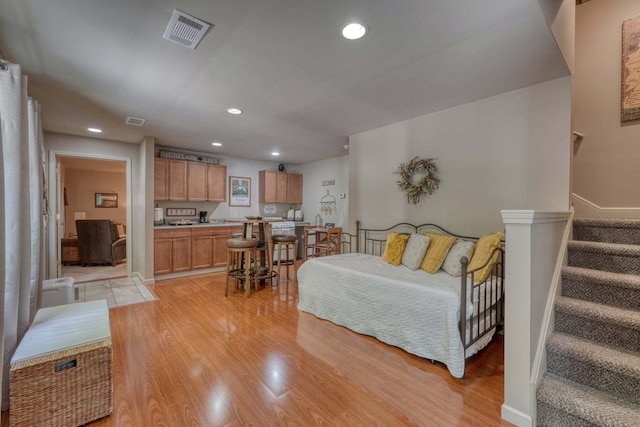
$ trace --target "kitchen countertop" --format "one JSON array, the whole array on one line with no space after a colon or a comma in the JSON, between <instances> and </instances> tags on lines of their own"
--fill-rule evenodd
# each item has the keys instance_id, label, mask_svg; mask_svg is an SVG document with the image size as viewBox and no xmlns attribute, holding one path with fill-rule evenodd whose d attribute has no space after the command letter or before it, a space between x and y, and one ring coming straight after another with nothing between
<instances>
[{"instance_id":1,"label":"kitchen countertop","mask_svg":"<svg viewBox=\"0 0 640 427\"><path fill-rule=\"evenodd\" d=\"M164 225L160 225L154 226L154 229L172 229L193 228L219 227L232 226L242 226L243 224L239 222L229 222L207 223L200 223L194 222L189 224L173 225L166 224Z\"/></svg>"}]
</instances>

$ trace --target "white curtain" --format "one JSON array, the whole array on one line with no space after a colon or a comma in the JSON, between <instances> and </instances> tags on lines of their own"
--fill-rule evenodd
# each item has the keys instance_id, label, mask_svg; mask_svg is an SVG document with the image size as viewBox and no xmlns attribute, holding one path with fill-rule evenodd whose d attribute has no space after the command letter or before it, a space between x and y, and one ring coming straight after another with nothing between
<instances>
[{"instance_id":1,"label":"white curtain","mask_svg":"<svg viewBox=\"0 0 640 427\"><path fill-rule=\"evenodd\" d=\"M9 377L10 361L19 341L27 329L37 309L44 262L43 252L44 220L46 203L43 198L44 181L42 133L40 119L39 104L27 96L27 77L22 75L20 66L0 61L0 152L2 156L0 163L0 231L4 231L0 237L0 305L4 310L0 318L2 370L1 374L2 386L1 393L2 411L9 408Z\"/></svg>"}]
</instances>

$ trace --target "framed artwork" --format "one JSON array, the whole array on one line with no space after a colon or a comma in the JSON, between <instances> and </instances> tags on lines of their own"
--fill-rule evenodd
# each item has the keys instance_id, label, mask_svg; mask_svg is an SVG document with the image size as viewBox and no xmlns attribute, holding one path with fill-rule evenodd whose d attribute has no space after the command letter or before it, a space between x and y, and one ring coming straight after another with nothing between
<instances>
[{"instance_id":1,"label":"framed artwork","mask_svg":"<svg viewBox=\"0 0 640 427\"><path fill-rule=\"evenodd\" d=\"M622 77L621 82L622 86L621 91L621 122L635 120L640 118L640 17L636 17L623 22L622 29Z\"/></svg>"},{"instance_id":2,"label":"framed artwork","mask_svg":"<svg viewBox=\"0 0 640 427\"><path fill-rule=\"evenodd\" d=\"M245 177L241 177L229 176L229 196L230 194L229 206L251 207L251 178Z\"/></svg>"},{"instance_id":3,"label":"framed artwork","mask_svg":"<svg viewBox=\"0 0 640 427\"><path fill-rule=\"evenodd\" d=\"M117 193L95 193L95 208L118 208L118 197Z\"/></svg>"}]
</instances>

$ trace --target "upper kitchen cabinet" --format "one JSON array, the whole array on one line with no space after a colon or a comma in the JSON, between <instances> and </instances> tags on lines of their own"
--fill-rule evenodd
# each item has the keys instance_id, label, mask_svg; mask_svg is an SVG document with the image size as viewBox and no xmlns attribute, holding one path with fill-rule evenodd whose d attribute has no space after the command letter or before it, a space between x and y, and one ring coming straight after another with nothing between
<instances>
[{"instance_id":1,"label":"upper kitchen cabinet","mask_svg":"<svg viewBox=\"0 0 640 427\"><path fill-rule=\"evenodd\" d=\"M226 165L221 165L162 158L155 158L154 171L154 200L189 201L199 201L222 202L226 201Z\"/></svg>"},{"instance_id":2,"label":"upper kitchen cabinet","mask_svg":"<svg viewBox=\"0 0 640 427\"><path fill-rule=\"evenodd\" d=\"M302 204L302 190L303 186L302 180L303 175L295 173L287 173L287 203L292 204Z\"/></svg>"},{"instance_id":3,"label":"upper kitchen cabinet","mask_svg":"<svg viewBox=\"0 0 640 427\"><path fill-rule=\"evenodd\" d=\"M302 204L302 175L282 172L264 170L259 172L259 202L264 203L281 203Z\"/></svg>"},{"instance_id":4,"label":"upper kitchen cabinet","mask_svg":"<svg viewBox=\"0 0 640 427\"><path fill-rule=\"evenodd\" d=\"M168 184L169 174L169 163L168 159L160 158L155 158L154 167L154 200L169 200Z\"/></svg>"},{"instance_id":5,"label":"upper kitchen cabinet","mask_svg":"<svg viewBox=\"0 0 640 427\"><path fill-rule=\"evenodd\" d=\"M187 162L187 200L192 201L207 201L207 163Z\"/></svg>"},{"instance_id":6,"label":"upper kitchen cabinet","mask_svg":"<svg viewBox=\"0 0 640 427\"><path fill-rule=\"evenodd\" d=\"M175 160L171 159L169 162L169 200L176 201L187 201L187 188L188 166L188 162L183 160Z\"/></svg>"},{"instance_id":7,"label":"upper kitchen cabinet","mask_svg":"<svg viewBox=\"0 0 640 427\"><path fill-rule=\"evenodd\" d=\"M213 202L226 202L226 188L227 170L226 165L207 164L207 200Z\"/></svg>"}]
</instances>

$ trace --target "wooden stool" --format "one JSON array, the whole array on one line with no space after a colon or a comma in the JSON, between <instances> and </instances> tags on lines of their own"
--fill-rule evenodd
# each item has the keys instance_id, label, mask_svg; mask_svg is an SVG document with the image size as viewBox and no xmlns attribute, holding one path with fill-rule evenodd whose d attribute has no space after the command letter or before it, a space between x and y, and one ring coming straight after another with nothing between
<instances>
[{"instance_id":1,"label":"wooden stool","mask_svg":"<svg viewBox=\"0 0 640 427\"><path fill-rule=\"evenodd\" d=\"M253 278L255 289L258 290L257 274L252 274L251 267L251 260L256 259L258 242L257 239L235 238L227 240L228 255L227 258L227 272L225 292L225 298L228 294L229 280L232 276L238 280L244 276L244 281L245 295L248 299L250 295L250 280ZM244 269L243 267L244 260Z\"/></svg>"},{"instance_id":2,"label":"wooden stool","mask_svg":"<svg viewBox=\"0 0 640 427\"><path fill-rule=\"evenodd\" d=\"M289 278L289 265L293 265L294 269L294 282L297 281L297 268L296 264L297 248L297 239L296 235L274 235L271 237L273 248L272 250L274 262L277 254L278 262L278 269L277 278L278 284L280 279L281 266L285 263L286 267L287 279ZM289 251L291 247L293 250L293 258L289 260ZM283 259L282 254L283 249L285 254L286 259ZM277 247L277 252L276 251L276 245Z\"/></svg>"}]
</instances>

